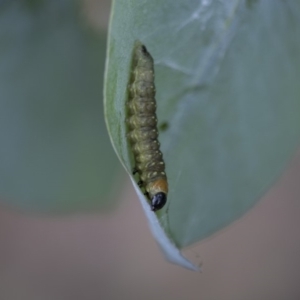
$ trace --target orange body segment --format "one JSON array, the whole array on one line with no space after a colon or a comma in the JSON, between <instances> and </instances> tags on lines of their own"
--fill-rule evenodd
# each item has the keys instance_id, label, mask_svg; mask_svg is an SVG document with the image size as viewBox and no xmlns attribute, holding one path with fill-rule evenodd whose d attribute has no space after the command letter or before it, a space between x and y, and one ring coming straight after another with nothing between
<instances>
[{"instance_id":1,"label":"orange body segment","mask_svg":"<svg viewBox=\"0 0 300 300\"><path fill-rule=\"evenodd\" d=\"M146 189L150 196L150 197L155 195L156 194L160 192L162 192L166 194L168 193L168 183L166 179L164 178L160 178L155 181L148 183Z\"/></svg>"}]
</instances>

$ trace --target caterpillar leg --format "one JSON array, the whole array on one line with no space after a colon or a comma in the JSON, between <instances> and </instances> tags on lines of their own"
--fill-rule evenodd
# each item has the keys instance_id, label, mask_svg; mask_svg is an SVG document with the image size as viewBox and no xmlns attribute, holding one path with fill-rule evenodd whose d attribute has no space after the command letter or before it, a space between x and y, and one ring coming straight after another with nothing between
<instances>
[{"instance_id":1,"label":"caterpillar leg","mask_svg":"<svg viewBox=\"0 0 300 300\"><path fill-rule=\"evenodd\" d=\"M137 181L139 182L137 183L140 188L143 187L143 181L139 180L141 181Z\"/></svg>"},{"instance_id":2,"label":"caterpillar leg","mask_svg":"<svg viewBox=\"0 0 300 300\"><path fill-rule=\"evenodd\" d=\"M138 170L135 166L132 171L132 173L134 176L137 172L138 174Z\"/></svg>"}]
</instances>

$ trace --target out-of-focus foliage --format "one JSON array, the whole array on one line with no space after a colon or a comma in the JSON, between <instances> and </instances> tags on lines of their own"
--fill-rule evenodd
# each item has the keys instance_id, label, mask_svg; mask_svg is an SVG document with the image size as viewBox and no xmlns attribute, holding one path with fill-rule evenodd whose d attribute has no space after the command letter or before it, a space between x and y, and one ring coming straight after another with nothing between
<instances>
[{"instance_id":1,"label":"out-of-focus foliage","mask_svg":"<svg viewBox=\"0 0 300 300\"><path fill-rule=\"evenodd\" d=\"M105 38L89 28L81 16L79 1L65 0L53 1L7 1L0 5L0 136L1 143L0 152L0 196L2 202L11 206L32 211L58 212L109 207L112 202L111 192L118 170L118 163L108 138L103 115L102 86L106 44Z\"/></svg>"}]
</instances>

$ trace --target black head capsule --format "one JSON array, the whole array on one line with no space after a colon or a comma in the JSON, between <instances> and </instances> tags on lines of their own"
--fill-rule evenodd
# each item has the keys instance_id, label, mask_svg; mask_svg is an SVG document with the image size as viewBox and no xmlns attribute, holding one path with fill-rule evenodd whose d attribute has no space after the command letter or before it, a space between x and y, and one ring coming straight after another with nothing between
<instances>
[{"instance_id":1,"label":"black head capsule","mask_svg":"<svg viewBox=\"0 0 300 300\"><path fill-rule=\"evenodd\" d=\"M155 194L151 200L151 209L152 211L156 211L160 209L165 205L167 201L167 197L165 193L161 192Z\"/></svg>"}]
</instances>

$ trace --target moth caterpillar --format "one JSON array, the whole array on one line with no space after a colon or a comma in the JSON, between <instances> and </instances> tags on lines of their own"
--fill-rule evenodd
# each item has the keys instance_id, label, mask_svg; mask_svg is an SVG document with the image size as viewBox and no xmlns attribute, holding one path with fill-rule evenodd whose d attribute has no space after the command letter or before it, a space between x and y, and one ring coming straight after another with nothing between
<instances>
[{"instance_id":1,"label":"moth caterpillar","mask_svg":"<svg viewBox=\"0 0 300 300\"><path fill-rule=\"evenodd\" d=\"M155 211L161 209L167 201L168 185L163 157L158 139L155 92L153 59L145 47L140 41L136 41L133 51L132 64L132 72L129 84L129 94L127 103L128 111L128 137L130 141L135 162L135 167L133 173L138 173L140 178L139 186L145 189L145 194L150 202L151 210Z\"/></svg>"}]
</instances>

